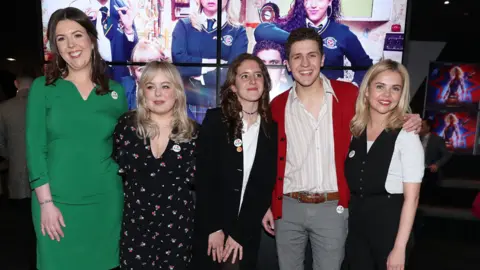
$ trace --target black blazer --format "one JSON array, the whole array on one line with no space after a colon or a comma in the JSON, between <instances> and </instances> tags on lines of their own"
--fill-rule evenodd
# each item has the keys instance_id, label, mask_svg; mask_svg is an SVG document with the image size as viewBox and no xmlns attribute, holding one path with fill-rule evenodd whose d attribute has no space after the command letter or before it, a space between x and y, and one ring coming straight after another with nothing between
<instances>
[{"instance_id":1,"label":"black blazer","mask_svg":"<svg viewBox=\"0 0 480 270\"><path fill-rule=\"evenodd\" d=\"M207 256L208 236L212 233L222 229L225 234L225 240L230 236L244 248L244 260L256 260L261 229L261 221L271 202L271 198L276 175L277 141L277 125L273 122L267 125L268 138L261 127L259 132L256 152L248 183L245 191L241 209L239 212L240 199L243 180L243 152L237 152L237 147L227 139L227 127L222 121L222 112L220 108L208 110L202 125L197 142L196 179L196 187L197 203L195 219L194 260L195 269L212 269L207 266L198 264L198 256ZM212 262L211 257L206 260Z\"/></svg>"}]
</instances>

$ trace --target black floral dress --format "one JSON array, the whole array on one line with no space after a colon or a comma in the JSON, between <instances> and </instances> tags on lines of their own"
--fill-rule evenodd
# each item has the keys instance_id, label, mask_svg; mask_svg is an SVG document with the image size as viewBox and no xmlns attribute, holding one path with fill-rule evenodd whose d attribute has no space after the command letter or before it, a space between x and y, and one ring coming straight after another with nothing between
<instances>
[{"instance_id":1,"label":"black floral dress","mask_svg":"<svg viewBox=\"0 0 480 270\"><path fill-rule=\"evenodd\" d=\"M123 176L124 184L124 207L120 248L120 269L166 269L171 270L186 269L191 259L191 250L193 230L194 203L191 188L195 170L194 163L194 157L195 139L185 143L176 143L170 140L166 149L162 156L157 159L152 155L149 139L143 140L137 137L134 124L135 113L130 112L121 117L116 127L114 134L115 147L113 156L120 166L120 172Z\"/></svg>"}]
</instances>

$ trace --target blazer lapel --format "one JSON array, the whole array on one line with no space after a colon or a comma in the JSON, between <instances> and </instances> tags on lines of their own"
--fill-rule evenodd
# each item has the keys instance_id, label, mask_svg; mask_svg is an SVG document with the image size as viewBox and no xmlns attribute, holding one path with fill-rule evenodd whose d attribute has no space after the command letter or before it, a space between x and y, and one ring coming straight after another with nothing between
<instances>
[{"instance_id":1,"label":"blazer lapel","mask_svg":"<svg viewBox=\"0 0 480 270\"><path fill-rule=\"evenodd\" d=\"M241 190L243 181L243 173L244 175L243 168L244 168L243 159L244 148L242 138L240 137L241 138L236 138L234 141L229 143L228 147L230 154L231 161L231 165L233 170L232 181L232 186L235 191L237 191L237 189ZM238 146L238 141L240 141L242 145Z\"/></svg>"}]
</instances>

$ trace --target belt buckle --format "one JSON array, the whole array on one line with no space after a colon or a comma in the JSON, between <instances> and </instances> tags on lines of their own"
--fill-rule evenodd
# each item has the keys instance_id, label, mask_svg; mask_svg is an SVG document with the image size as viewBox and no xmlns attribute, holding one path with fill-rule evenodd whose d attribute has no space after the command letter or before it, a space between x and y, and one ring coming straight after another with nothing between
<instances>
[{"instance_id":1,"label":"belt buckle","mask_svg":"<svg viewBox=\"0 0 480 270\"><path fill-rule=\"evenodd\" d=\"M297 192L297 199L298 203L303 203L301 199L302 197L302 193L301 192Z\"/></svg>"}]
</instances>

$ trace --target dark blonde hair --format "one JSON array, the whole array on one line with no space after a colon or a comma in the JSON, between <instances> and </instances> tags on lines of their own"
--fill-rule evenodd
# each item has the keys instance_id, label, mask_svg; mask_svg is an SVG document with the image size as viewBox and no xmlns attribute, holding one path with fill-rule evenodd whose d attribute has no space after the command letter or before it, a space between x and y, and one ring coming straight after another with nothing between
<instances>
[{"instance_id":1,"label":"dark blonde hair","mask_svg":"<svg viewBox=\"0 0 480 270\"><path fill-rule=\"evenodd\" d=\"M196 123L193 120L189 119L186 110L186 97L182 80L179 72L175 66L168 62L152 61L146 65L139 82L139 86L136 115L137 135L142 139L149 138L153 138L159 135L159 131L157 125L149 118L150 112L147 107L145 95L144 93L146 85L151 82L156 75L160 73L164 74L172 84L175 90L176 101L173 110L172 132L170 136L170 139L178 143L191 141L195 136Z\"/></svg>"},{"instance_id":2,"label":"dark blonde hair","mask_svg":"<svg viewBox=\"0 0 480 270\"><path fill-rule=\"evenodd\" d=\"M409 105L410 97L410 81L407 69L401 64L392 60L389 59L383 60L372 66L367 72L359 88L359 94L356 101L355 115L351 121L350 125L350 129L353 136L357 137L361 135L365 129L370 119L370 107L367 100L366 93L369 89L371 83L379 74L385 71L392 71L398 73L401 77L403 86L401 96L398 104L394 110L389 114L386 127L387 130L401 128L404 122L403 118L406 114L411 112Z\"/></svg>"}]
</instances>

